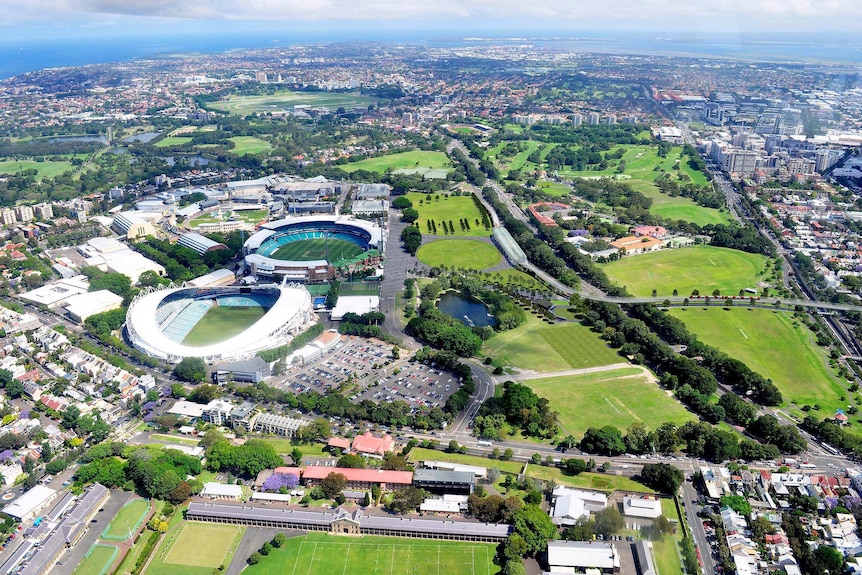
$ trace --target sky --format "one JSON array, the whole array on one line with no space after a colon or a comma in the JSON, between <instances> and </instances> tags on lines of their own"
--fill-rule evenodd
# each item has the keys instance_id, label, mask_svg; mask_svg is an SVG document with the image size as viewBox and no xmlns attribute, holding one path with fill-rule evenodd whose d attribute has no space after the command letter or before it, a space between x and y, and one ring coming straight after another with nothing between
<instances>
[{"instance_id":1,"label":"sky","mask_svg":"<svg viewBox=\"0 0 862 575\"><path fill-rule=\"evenodd\" d=\"M635 32L651 34L671 33L693 35L717 34L755 36L788 33L816 36L855 32L862 19L862 0L423 0L0 0L0 34L8 39L46 37L104 36L185 33L222 33L260 29L277 30L365 30L371 40L375 30L420 30L469 35L535 33L575 34L587 32Z\"/></svg>"}]
</instances>

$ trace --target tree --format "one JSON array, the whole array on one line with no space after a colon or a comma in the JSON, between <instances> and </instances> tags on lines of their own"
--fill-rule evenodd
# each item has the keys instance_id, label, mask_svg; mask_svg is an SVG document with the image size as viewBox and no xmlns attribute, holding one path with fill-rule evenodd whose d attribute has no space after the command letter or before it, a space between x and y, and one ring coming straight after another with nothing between
<instances>
[{"instance_id":1,"label":"tree","mask_svg":"<svg viewBox=\"0 0 862 575\"><path fill-rule=\"evenodd\" d=\"M278 548L282 547L287 541L287 537L282 533L277 533L271 541L272 546Z\"/></svg>"},{"instance_id":2,"label":"tree","mask_svg":"<svg viewBox=\"0 0 862 575\"><path fill-rule=\"evenodd\" d=\"M621 513L617 510L616 506L611 506L596 512L594 516L595 528L596 533L607 535L618 533L624 526L624 519Z\"/></svg>"},{"instance_id":3,"label":"tree","mask_svg":"<svg viewBox=\"0 0 862 575\"><path fill-rule=\"evenodd\" d=\"M292 462L296 466L300 466L302 463L302 452L298 447L294 447L290 454Z\"/></svg>"},{"instance_id":4,"label":"tree","mask_svg":"<svg viewBox=\"0 0 862 575\"><path fill-rule=\"evenodd\" d=\"M814 557L825 569L829 571L830 575L838 575L843 572L844 562L844 558L842 554L835 549L826 545L822 545L814 551Z\"/></svg>"},{"instance_id":5,"label":"tree","mask_svg":"<svg viewBox=\"0 0 862 575\"><path fill-rule=\"evenodd\" d=\"M62 414L61 423L66 429L73 429L77 426L78 420L80 416L80 409L74 405L70 405Z\"/></svg>"},{"instance_id":6,"label":"tree","mask_svg":"<svg viewBox=\"0 0 862 575\"><path fill-rule=\"evenodd\" d=\"M259 563L262 558L262 557L259 552L255 552L251 554L247 560L248 565L255 565Z\"/></svg>"},{"instance_id":7,"label":"tree","mask_svg":"<svg viewBox=\"0 0 862 575\"><path fill-rule=\"evenodd\" d=\"M175 376L183 380L195 383L204 381L206 377L206 365L203 359L195 357L185 357L175 367L173 371Z\"/></svg>"},{"instance_id":8,"label":"tree","mask_svg":"<svg viewBox=\"0 0 862 575\"><path fill-rule=\"evenodd\" d=\"M361 469L365 468L365 461L363 457L359 455L355 454L346 454L341 456L337 463L337 467L344 468L352 468Z\"/></svg>"},{"instance_id":9,"label":"tree","mask_svg":"<svg viewBox=\"0 0 862 575\"><path fill-rule=\"evenodd\" d=\"M193 402L203 404L207 404L213 400L222 396L222 391L218 386L210 384L204 384L198 386L188 395L188 399Z\"/></svg>"},{"instance_id":10,"label":"tree","mask_svg":"<svg viewBox=\"0 0 862 575\"><path fill-rule=\"evenodd\" d=\"M9 399L16 399L21 397L24 393L24 388L23 383L17 380L13 380L6 385L5 390L6 394Z\"/></svg>"},{"instance_id":11,"label":"tree","mask_svg":"<svg viewBox=\"0 0 862 575\"><path fill-rule=\"evenodd\" d=\"M324 495L329 499L333 498L338 494L339 494L345 489L347 480L343 474L333 472L328 474L321 482L320 485Z\"/></svg>"},{"instance_id":12,"label":"tree","mask_svg":"<svg viewBox=\"0 0 862 575\"><path fill-rule=\"evenodd\" d=\"M684 479L682 471L672 465L664 463L648 463L643 466L640 476L642 482L646 485L663 493L672 494L676 493Z\"/></svg>"},{"instance_id":13,"label":"tree","mask_svg":"<svg viewBox=\"0 0 862 575\"><path fill-rule=\"evenodd\" d=\"M269 542L264 542L261 547L259 551L260 554L264 556L268 556L272 551L273 547L271 543Z\"/></svg>"},{"instance_id":14,"label":"tree","mask_svg":"<svg viewBox=\"0 0 862 575\"><path fill-rule=\"evenodd\" d=\"M523 538L526 546L526 554L533 556L544 551L547 547L547 541L557 539L558 531L548 514L537 505L527 505L515 512L513 517L514 533Z\"/></svg>"}]
</instances>

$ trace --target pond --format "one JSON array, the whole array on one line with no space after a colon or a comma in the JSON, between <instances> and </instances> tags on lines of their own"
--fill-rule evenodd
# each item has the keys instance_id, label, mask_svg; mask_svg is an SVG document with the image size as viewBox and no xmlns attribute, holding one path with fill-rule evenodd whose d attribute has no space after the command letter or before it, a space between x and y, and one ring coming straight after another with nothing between
<instances>
[{"instance_id":1,"label":"pond","mask_svg":"<svg viewBox=\"0 0 862 575\"><path fill-rule=\"evenodd\" d=\"M189 156L157 156L166 162L169 166L173 166L177 160L185 160L189 166L203 166L209 164L212 160L199 155L193 155Z\"/></svg>"},{"instance_id":2,"label":"pond","mask_svg":"<svg viewBox=\"0 0 862 575\"><path fill-rule=\"evenodd\" d=\"M81 135L79 136L59 136L44 138L42 141L49 143L78 141L85 142L92 142L107 143L107 138L103 135Z\"/></svg>"},{"instance_id":3,"label":"pond","mask_svg":"<svg viewBox=\"0 0 862 575\"><path fill-rule=\"evenodd\" d=\"M487 306L481 302L466 297L460 293L455 291L449 291L442 294L438 302L437 307L444 313L470 327L474 326L478 327L491 326L495 325L495 318L490 314Z\"/></svg>"},{"instance_id":4,"label":"pond","mask_svg":"<svg viewBox=\"0 0 862 575\"><path fill-rule=\"evenodd\" d=\"M124 143L132 143L134 142L145 143L149 142L157 137L162 133L158 132L145 132L142 133L126 137L121 140Z\"/></svg>"}]
</instances>

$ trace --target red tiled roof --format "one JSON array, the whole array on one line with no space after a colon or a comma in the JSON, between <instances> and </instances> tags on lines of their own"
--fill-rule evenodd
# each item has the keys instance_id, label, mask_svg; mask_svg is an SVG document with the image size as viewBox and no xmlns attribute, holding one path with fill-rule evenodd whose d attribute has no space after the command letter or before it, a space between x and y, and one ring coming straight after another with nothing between
<instances>
[{"instance_id":1,"label":"red tiled roof","mask_svg":"<svg viewBox=\"0 0 862 575\"><path fill-rule=\"evenodd\" d=\"M330 447L334 447L339 448L345 450L350 450L350 440L345 438L339 438L333 437L328 440L327 445Z\"/></svg>"},{"instance_id":2,"label":"red tiled roof","mask_svg":"<svg viewBox=\"0 0 862 575\"><path fill-rule=\"evenodd\" d=\"M356 436L353 440L352 445L352 449L357 452L382 455L393 450L394 442L393 438L388 434L380 438L373 436L370 431L366 431L363 435Z\"/></svg>"},{"instance_id":3,"label":"red tiled roof","mask_svg":"<svg viewBox=\"0 0 862 575\"><path fill-rule=\"evenodd\" d=\"M336 468L321 466L307 466L302 471L302 477L305 479L312 479L321 480L327 477L331 473L339 473L345 476L348 482L367 482L410 485L413 479L413 473L408 471L396 471L372 469Z\"/></svg>"}]
</instances>

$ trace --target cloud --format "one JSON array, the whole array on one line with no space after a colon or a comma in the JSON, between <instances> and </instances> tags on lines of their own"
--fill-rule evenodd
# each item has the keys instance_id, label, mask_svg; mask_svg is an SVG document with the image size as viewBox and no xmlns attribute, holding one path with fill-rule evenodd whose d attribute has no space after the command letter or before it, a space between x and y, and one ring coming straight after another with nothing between
<instances>
[{"instance_id":1,"label":"cloud","mask_svg":"<svg viewBox=\"0 0 862 575\"><path fill-rule=\"evenodd\" d=\"M164 20L247 21L295 23L310 22L408 22L450 25L463 29L471 24L485 25L489 22L509 23L509 27L573 29L671 30L722 33L744 30L770 32L786 30L804 30L823 33L840 28L853 28L862 18L862 2L855 0L658 0L526 0L192 0L33 0L23 3L0 0L0 21L8 25L16 23L74 25L84 23L113 22L115 17L128 18L132 21Z\"/></svg>"}]
</instances>

